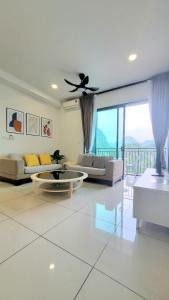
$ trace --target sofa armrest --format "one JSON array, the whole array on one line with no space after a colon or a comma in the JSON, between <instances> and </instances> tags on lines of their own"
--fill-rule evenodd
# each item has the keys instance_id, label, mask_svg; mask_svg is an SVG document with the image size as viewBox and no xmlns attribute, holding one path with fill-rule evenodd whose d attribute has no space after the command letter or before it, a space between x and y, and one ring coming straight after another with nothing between
<instances>
[{"instance_id":1,"label":"sofa armrest","mask_svg":"<svg viewBox=\"0 0 169 300\"><path fill-rule=\"evenodd\" d=\"M77 164L75 161L67 161L63 163L64 169L69 169L69 166L73 166Z\"/></svg>"},{"instance_id":2,"label":"sofa armrest","mask_svg":"<svg viewBox=\"0 0 169 300\"><path fill-rule=\"evenodd\" d=\"M24 161L22 159L18 160L11 159L5 158L1 158L0 161L0 176L2 176L6 174L6 175L9 174L16 176L24 174Z\"/></svg>"},{"instance_id":3,"label":"sofa armrest","mask_svg":"<svg viewBox=\"0 0 169 300\"><path fill-rule=\"evenodd\" d=\"M106 167L106 174L105 174L109 179L113 179L113 181L117 179L118 178L122 178L123 174L123 161L121 160L111 160L107 162Z\"/></svg>"}]
</instances>

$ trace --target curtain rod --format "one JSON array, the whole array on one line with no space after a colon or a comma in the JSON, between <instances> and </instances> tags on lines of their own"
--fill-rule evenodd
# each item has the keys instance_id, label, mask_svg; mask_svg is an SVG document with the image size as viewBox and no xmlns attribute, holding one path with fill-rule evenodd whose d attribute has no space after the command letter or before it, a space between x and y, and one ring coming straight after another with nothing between
<instances>
[{"instance_id":1,"label":"curtain rod","mask_svg":"<svg viewBox=\"0 0 169 300\"><path fill-rule=\"evenodd\" d=\"M120 89L132 86L139 84L144 83L148 81L148 79L144 80L135 82L120 86L106 90L99 92L95 93L95 95L99 95L105 93L106 93Z\"/></svg>"}]
</instances>

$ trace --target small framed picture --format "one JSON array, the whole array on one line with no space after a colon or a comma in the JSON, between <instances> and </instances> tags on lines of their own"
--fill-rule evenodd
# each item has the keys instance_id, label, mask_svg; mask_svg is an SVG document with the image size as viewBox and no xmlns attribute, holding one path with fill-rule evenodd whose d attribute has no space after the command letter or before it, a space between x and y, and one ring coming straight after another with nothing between
<instances>
[{"instance_id":1,"label":"small framed picture","mask_svg":"<svg viewBox=\"0 0 169 300\"><path fill-rule=\"evenodd\" d=\"M38 136L40 135L40 117L29 113L27 113L26 116L26 133L27 135Z\"/></svg>"},{"instance_id":2,"label":"small framed picture","mask_svg":"<svg viewBox=\"0 0 169 300\"><path fill-rule=\"evenodd\" d=\"M47 137L51 138L52 136L52 121L53 120L42 117L41 120L41 136L43 137Z\"/></svg>"},{"instance_id":3,"label":"small framed picture","mask_svg":"<svg viewBox=\"0 0 169 300\"><path fill-rule=\"evenodd\" d=\"M8 133L23 134L24 134L24 112L20 111L10 108L6 108L6 130Z\"/></svg>"}]
</instances>

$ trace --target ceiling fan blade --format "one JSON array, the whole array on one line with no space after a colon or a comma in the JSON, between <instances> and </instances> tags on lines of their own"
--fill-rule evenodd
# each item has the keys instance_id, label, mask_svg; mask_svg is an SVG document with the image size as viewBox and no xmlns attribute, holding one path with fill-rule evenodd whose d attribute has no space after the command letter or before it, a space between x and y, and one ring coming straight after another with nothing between
<instances>
[{"instance_id":1,"label":"ceiling fan blade","mask_svg":"<svg viewBox=\"0 0 169 300\"><path fill-rule=\"evenodd\" d=\"M76 84L74 84L69 81L65 79L64 79L66 83L72 86L78 87L78 85Z\"/></svg>"},{"instance_id":2,"label":"ceiling fan blade","mask_svg":"<svg viewBox=\"0 0 169 300\"><path fill-rule=\"evenodd\" d=\"M69 92L74 92L78 90L78 87L74 89Z\"/></svg>"},{"instance_id":3,"label":"ceiling fan blade","mask_svg":"<svg viewBox=\"0 0 169 300\"><path fill-rule=\"evenodd\" d=\"M81 84L84 85L88 84L89 80L89 76L86 76L83 80Z\"/></svg>"},{"instance_id":4,"label":"ceiling fan blade","mask_svg":"<svg viewBox=\"0 0 169 300\"><path fill-rule=\"evenodd\" d=\"M86 89L92 91L96 91L100 89L96 87L95 87L86 87Z\"/></svg>"},{"instance_id":5,"label":"ceiling fan blade","mask_svg":"<svg viewBox=\"0 0 169 300\"><path fill-rule=\"evenodd\" d=\"M83 73L79 73L79 77L81 80L81 81L85 78L85 74Z\"/></svg>"}]
</instances>

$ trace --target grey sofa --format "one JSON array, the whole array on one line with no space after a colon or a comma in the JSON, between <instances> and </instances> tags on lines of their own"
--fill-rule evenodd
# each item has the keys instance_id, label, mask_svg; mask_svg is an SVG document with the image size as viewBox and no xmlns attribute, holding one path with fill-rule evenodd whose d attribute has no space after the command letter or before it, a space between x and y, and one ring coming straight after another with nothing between
<instances>
[{"instance_id":1,"label":"grey sofa","mask_svg":"<svg viewBox=\"0 0 169 300\"><path fill-rule=\"evenodd\" d=\"M25 163L23 159L23 155L21 154L11 154L4 156L0 157L0 180L10 182L16 185L29 181L31 175L35 173L49 171L53 171L61 168L61 165L59 164L42 165L30 167L25 166Z\"/></svg>"},{"instance_id":2,"label":"grey sofa","mask_svg":"<svg viewBox=\"0 0 169 300\"><path fill-rule=\"evenodd\" d=\"M76 163L65 162L64 164L66 169L86 172L88 175L88 180L100 183L106 184L111 186L117 181L122 179L123 175L123 161L121 160L114 160L113 157L107 156L84 155L83 155L79 155L78 159Z\"/></svg>"}]
</instances>

